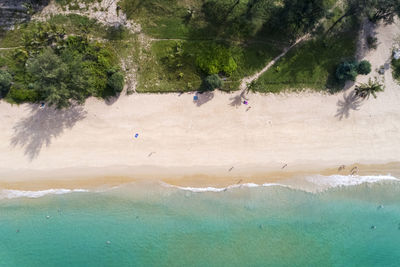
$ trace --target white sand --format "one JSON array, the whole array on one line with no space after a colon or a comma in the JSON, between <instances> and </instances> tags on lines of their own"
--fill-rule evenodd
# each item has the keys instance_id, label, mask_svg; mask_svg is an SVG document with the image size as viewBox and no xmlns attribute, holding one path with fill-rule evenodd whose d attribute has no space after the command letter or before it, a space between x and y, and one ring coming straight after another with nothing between
<instances>
[{"instance_id":1,"label":"white sand","mask_svg":"<svg viewBox=\"0 0 400 267\"><path fill-rule=\"evenodd\" d=\"M58 112L48 109L41 110L35 105L12 106L4 102L0 102L0 177L6 180L26 170L50 170L68 168L127 166L133 169L140 166L175 167L192 166L194 171L207 173L207 168L218 167L227 170L234 165L234 171L253 166L266 171L278 170L286 163L288 169L299 165L338 166L344 164L397 162L400 158L400 87L391 78L391 69L385 72L386 90L375 99L354 103L349 98L352 88L336 95L326 95L311 93L271 95L248 94L250 111L246 105L235 106L229 105L236 94L215 93L212 98L206 101L212 95L200 95L200 102L206 102L199 106L193 102L193 94L140 95L122 96L114 103L108 104L96 99L89 99L84 107ZM379 29L379 47L365 56L376 67L388 62L391 52L392 39L399 30L397 25ZM373 70L371 77L379 75ZM132 137L139 132L139 138ZM364 82L368 77L360 77Z\"/></svg>"}]
</instances>

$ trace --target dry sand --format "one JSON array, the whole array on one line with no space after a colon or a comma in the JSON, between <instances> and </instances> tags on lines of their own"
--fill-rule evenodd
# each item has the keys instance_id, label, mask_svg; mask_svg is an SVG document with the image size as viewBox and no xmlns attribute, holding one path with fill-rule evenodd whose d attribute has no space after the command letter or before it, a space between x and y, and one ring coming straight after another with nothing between
<instances>
[{"instance_id":1,"label":"dry sand","mask_svg":"<svg viewBox=\"0 0 400 267\"><path fill-rule=\"evenodd\" d=\"M330 174L341 165L362 164L382 164L400 161L400 86L393 81L390 68L384 75L386 87L385 92L379 93L378 98L360 101L353 97L351 88L334 96L315 93L269 95L248 94L249 105L237 104L234 99L239 93L227 94L219 92L200 95L198 103L193 103L193 94L144 94L124 95L110 104L93 98L88 100L85 106L62 111L55 111L49 108L39 109L37 105L12 105L0 101L0 187L15 186L35 188L56 185L67 182L66 178L79 177L82 183L116 184L142 177L149 179L162 179L177 182L174 178L191 177L192 184L207 184L218 183L209 178L219 176L225 184L230 179L235 182L240 178L275 176L280 177L279 173L307 170L313 172L331 167ZM365 58L371 61L373 69L389 62L391 54L392 40L400 30L398 24L377 29L379 42L378 49L364 54ZM370 77L379 76L374 69ZM359 77L363 82L369 77ZM139 138L134 138L135 133L139 134ZM378 168L370 168L372 173Z\"/></svg>"}]
</instances>

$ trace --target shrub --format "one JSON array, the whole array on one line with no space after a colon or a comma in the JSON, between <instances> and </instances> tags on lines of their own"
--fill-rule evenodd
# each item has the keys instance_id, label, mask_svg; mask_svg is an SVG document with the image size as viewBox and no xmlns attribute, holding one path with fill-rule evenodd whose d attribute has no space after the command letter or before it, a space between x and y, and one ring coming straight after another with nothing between
<instances>
[{"instance_id":1,"label":"shrub","mask_svg":"<svg viewBox=\"0 0 400 267\"><path fill-rule=\"evenodd\" d=\"M118 26L110 26L107 30L106 38L110 40L121 40L127 37L128 33L128 31L124 26L120 25Z\"/></svg>"},{"instance_id":2,"label":"shrub","mask_svg":"<svg viewBox=\"0 0 400 267\"><path fill-rule=\"evenodd\" d=\"M124 75L120 72L115 72L108 78L107 85L112 89L115 94L122 92L124 85Z\"/></svg>"},{"instance_id":3,"label":"shrub","mask_svg":"<svg viewBox=\"0 0 400 267\"><path fill-rule=\"evenodd\" d=\"M223 82L219 77L217 74L213 74L208 76L204 79L204 85L205 89L211 91L217 88L221 88L223 84Z\"/></svg>"},{"instance_id":4,"label":"shrub","mask_svg":"<svg viewBox=\"0 0 400 267\"><path fill-rule=\"evenodd\" d=\"M11 74L4 70L1 70L0 68L0 98L5 97L7 94L10 88L12 82L12 78Z\"/></svg>"},{"instance_id":5,"label":"shrub","mask_svg":"<svg viewBox=\"0 0 400 267\"><path fill-rule=\"evenodd\" d=\"M358 75L358 65L355 61L352 61L348 62L344 62L340 63L336 70L336 76L338 80L343 81L349 80L353 81L355 80L357 75Z\"/></svg>"},{"instance_id":6,"label":"shrub","mask_svg":"<svg viewBox=\"0 0 400 267\"><path fill-rule=\"evenodd\" d=\"M368 60L364 60L360 62L359 61L358 68L358 74L366 75L370 73L371 71L371 66L370 62L366 61Z\"/></svg>"},{"instance_id":7,"label":"shrub","mask_svg":"<svg viewBox=\"0 0 400 267\"><path fill-rule=\"evenodd\" d=\"M391 64L392 62L393 75L395 79L400 79L400 59L398 60L397 60L393 58Z\"/></svg>"},{"instance_id":8,"label":"shrub","mask_svg":"<svg viewBox=\"0 0 400 267\"><path fill-rule=\"evenodd\" d=\"M0 67L2 67L6 65L6 59L4 57L0 56Z\"/></svg>"},{"instance_id":9,"label":"shrub","mask_svg":"<svg viewBox=\"0 0 400 267\"><path fill-rule=\"evenodd\" d=\"M7 98L9 98L16 102L17 103L31 102L35 102L39 100L39 96L37 92L33 90L28 89L24 89L12 86L7 96Z\"/></svg>"},{"instance_id":10,"label":"shrub","mask_svg":"<svg viewBox=\"0 0 400 267\"><path fill-rule=\"evenodd\" d=\"M372 36L368 36L367 39L367 44L369 49L377 49L377 43L378 39L377 38Z\"/></svg>"},{"instance_id":11,"label":"shrub","mask_svg":"<svg viewBox=\"0 0 400 267\"><path fill-rule=\"evenodd\" d=\"M197 52L196 59L196 63L199 68L204 72L209 75L218 73L222 72L229 76L237 69L237 65L231 54L231 51L226 47L222 45L216 44L202 44Z\"/></svg>"}]
</instances>

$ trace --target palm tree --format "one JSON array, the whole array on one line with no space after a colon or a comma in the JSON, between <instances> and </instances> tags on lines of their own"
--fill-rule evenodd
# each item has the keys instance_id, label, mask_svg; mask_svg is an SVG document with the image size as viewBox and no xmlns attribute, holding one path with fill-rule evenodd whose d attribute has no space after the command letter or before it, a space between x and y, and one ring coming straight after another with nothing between
<instances>
[{"instance_id":1,"label":"palm tree","mask_svg":"<svg viewBox=\"0 0 400 267\"><path fill-rule=\"evenodd\" d=\"M371 94L374 98L378 97L376 95L377 92L381 92L384 91L384 87L383 85L379 83L377 79L373 80L370 78L368 82L369 83L363 83L357 86L356 86L355 90L356 92L356 96L360 97L364 99L369 98Z\"/></svg>"}]
</instances>

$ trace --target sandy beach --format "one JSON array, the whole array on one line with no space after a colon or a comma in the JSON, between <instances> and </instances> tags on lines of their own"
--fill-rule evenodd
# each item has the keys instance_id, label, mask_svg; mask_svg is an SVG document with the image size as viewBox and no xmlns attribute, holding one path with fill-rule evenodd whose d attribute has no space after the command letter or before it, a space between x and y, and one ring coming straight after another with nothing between
<instances>
[{"instance_id":1,"label":"sandy beach","mask_svg":"<svg viewBox=\"0 0 400 267\"><path fill-rule=\"evenodd\" d=\"M0 101L0 187L50 187L74 177L88 177L79 180L97 184L116 184L144 177L148 179L166 179L191 177L191 183L210 184L210 179L203 178L219 176L235 181L240 177L260 177L265 180L266 173L275 174L305 170L312 172L329 169L334 173L340 165L365 164L392 164L387 169L396 171L400 157L400 86L393 80L389 64L393 39L399 31L399 26L395 24L377 29L379 44L378 49L361 55L372 63L373 71L369 76L360 77L358 81L365 82L370 77L379 76L375 69L386 63L385 82L385 91L379 94L377 99L371 98L362 102L351 93L355 85L344 91L334 95L305 92L296 94L264 95L248 93L248 105L241 104L237 99L239 92L229 94L220 92L201 94L197 102L192 101L194 94L135 94L128 96L123 94L117 99L108 103L91 97L83 107L76 107L63 111L56 111L50 108L41 109L36 105L13 105ZM344 170L349 174L350 166ZM138 138L133 137L138 132Z\"/></svg>"}]
</instances>

